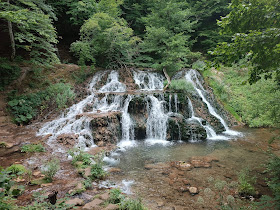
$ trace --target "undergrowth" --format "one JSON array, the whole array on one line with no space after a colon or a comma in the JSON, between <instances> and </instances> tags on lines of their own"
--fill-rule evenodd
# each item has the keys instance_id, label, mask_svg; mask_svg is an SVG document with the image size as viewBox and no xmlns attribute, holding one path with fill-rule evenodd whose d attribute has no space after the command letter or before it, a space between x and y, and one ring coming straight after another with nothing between
<instances>
[{"instance_id":1,"label":"undergrowth","mask_svg":"<svg viewBox=\"0 0 280 210\"><path fill-rule=\"evenodd\" d=\"M250 66L246 68L242 68L237 65L233 67L222 67L218 70L212 68L202 72L204 77L213 89L216 96L221 100L225 107L236 119L245 123L251 127L280 127L280 89L274 78L268 79L263 78L254 84L251 85L247 83Z\"/></svg>"},{"instance_id":2,"label":"undergrowth","mask_svg":"<svg viewBox=\"0 0 280 210\"><path fill-rule=\"evenodd\" d=\"M27 144L21 147L21 152L31 153L40 152L45 152L45 149L42 144Z\"/></svg>"},{"instance_id":3,"label":"undergrowth","mask_svg":"<svg viewBox=\"0 0 280 210\"><path fill-rule=\"evenodd\" d=\"M53 107L59 110L59 109L66 108L68 103L69 103L74 99L75 95L71 85L62 83L58 83L50 86L45 90L40 91L33 93L18 96L14 95L10 96L8 104L8 109L13 117L13 121L18 124L26 124L28 123L39 114L49 107Z\"/></svg>"}]
</instances>

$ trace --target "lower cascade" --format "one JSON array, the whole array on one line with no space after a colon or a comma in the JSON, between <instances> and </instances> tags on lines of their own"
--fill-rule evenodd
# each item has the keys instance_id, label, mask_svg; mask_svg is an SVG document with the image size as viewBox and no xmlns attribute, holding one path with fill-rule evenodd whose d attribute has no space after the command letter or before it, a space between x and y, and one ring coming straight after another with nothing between
<instances>
[{"instance_id":1,"label":"lower cascade","mask_svg":"<svg viewBox=\"0 0 280 210\"><path fill-rule=\"evenodd\" d=\"M78 103L73 105L69 108L56 119L47 123L39 130L38 135L49 135L48 143L59 151L63 152L62 144L67 147L77 146L85 149L90 147L99 146L105 146L108 144L116 144L120 142L126 142L118 145L128 145L136 140L145 140L150 142L183 141L226 140L240 134L238 132L231 130L222 114L219 114L221 109L215 100L203 85L203 77L195 70L191 69L180 72L181 77L193 86L193 90L185 92L181 92L163 91L164 77L158 73L147 71L131 70L132 73L129 79L121 77L118 71L112 70L108 70L96 73L93 77L87 88L89 93L88 96Z\"/></svg>"}]
</instances>

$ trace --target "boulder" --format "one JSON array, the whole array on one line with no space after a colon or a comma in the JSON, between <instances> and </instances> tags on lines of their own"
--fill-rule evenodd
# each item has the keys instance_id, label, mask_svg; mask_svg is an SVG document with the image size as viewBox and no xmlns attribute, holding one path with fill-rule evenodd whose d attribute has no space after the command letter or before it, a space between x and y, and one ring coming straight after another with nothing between
<instances>
[{"instance_id":1,"label":"boulder","mask_svg":"<svg viewBox=\"0 0 280 210\"><path fill-rule=\"evenodd\" d=\"M213 161L218 161L218 159L214 157L207 156L203 157L198 156L196 157L191 157L190 162L193 166L193 167L198 168L210 168L212 166L211 163Z\"/></svg>"},{"instance_id":2,"label":"boulder","mask_svg":"<svg viewBox=\"0 0 280 210\"><path fill-rule=\"evenodd\" d=\"M198 188L194 187L189 187L189 190L190 194L195 195L193 194L198 194Z\"/></svg>"},{"instance_id":3,"label":"boulder","mask_svg":"<svg viewBox=\"0 0 280 210\"><path fill-rule=\"evenodd\" d=\"M70 134L62 134L57 137L57 142L62 144L67 147L71 147L72 148L78 140L79 135L72 133L68 133Z\"/></svg>"},{"instance_id":4,"label":"boulder","mask_svg":"<svg viewBox=\"0 0 280 210\"><path fill-rule=\"evenodd\" d=\"M184 141L195 140L206 140L207 136L206 130L204 128L198 121L194 120L185 120L182 115L177 115L170 117L168 120L167 139L168 140L180 140Z\"/></svg>"},{"instance_id":5,"label":"boulder","mask_svg":"<svg viewBox=\"0 0 280 210\"><path fill-rule=\"evenodd\" d=\"M99 205L104 202L102 201L104 200L98 199L94 199L94 200L90 202L85 205L84 205L82 209L89 210L94 210L92 209L97 210L101 209L103 208Z\"/></svg>"},{"instance_id":6,"label":"boulder","mask_svg":"<svg viewBox=\"0 0 280 210\"><path fill-rule=\"evenodd\" d=\"M119 206L116 204L110 204L104 209L107 210L115 210L119 209Z\"/></svg>"},{"instance_id":7,"label":"boulder","mask_svg":"<svg viewBox=\"0 0 280 210\"><path fill-rule=\"evenodd\" d=\"M121 122L120 124L121 118L121 112L111 112L107 113L103 113L90 115L87 117L91 117L90 126L92 130L92 134L95 144L99 145L100 146L105 146L110 143L115 144L116 144L121 137Z\"/></svg>"},{"instance_id":8,"label":"boulder","mask_svg":"<svg viewBox=\"0 0 280 210\"><path fill-rule=\"evenodd\" d=\"M64 203L67 205L76 206L80 206L84 205L84 200L78 198L74 198L74 199L69 200Z\"/></svg>"}]
</instances>

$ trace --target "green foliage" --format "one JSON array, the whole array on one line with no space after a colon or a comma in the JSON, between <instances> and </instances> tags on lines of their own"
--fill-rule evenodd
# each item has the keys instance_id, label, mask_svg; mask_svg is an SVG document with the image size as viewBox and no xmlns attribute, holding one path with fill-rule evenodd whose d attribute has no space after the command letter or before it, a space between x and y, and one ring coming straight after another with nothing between
<instances>
[{"instance_id":1,"label":"green foliage","mask_svg":"<svg viewBox=\"0 0 280 210\"><path fill-rule=\"evenodd\" d=\"M72 101L75 95L70 84L58 83L48 87L46 90L35 93L13 97L8 103L8 108L14 118L14 122L18 124L26 124L29 122L38 114L39 110L42 111L47 107L54 106L59 109L66 108L68 102Z\"/></svg>"},{"instance_id":2,"label":"green foliage","mask_svg":"<svg viewBox=\"0 0 280 210\"><path fill-rule=\"evenodd\" d=\"M273 192L274 196L274 198L277 202L275 203L278 203L278 209L280 206L280 158L274 154L272 152L270 155L269 161L266 165L266 172L268 172L271 178L267 181L267 183L269 187Z\"/></svg>"},{"instance_id":3,"label":"green foliage","mask_svg":"<svg viewBox=\"0 0 280 210\"><path fill-rule=\"evenodd\" d=\"M242 121L251 127L261 127L263 126L276 127L280 125L280 114L278 110L280 109L280 91L274 78L265 80L265 78L260 79L259 81L251 85L245 82L249 79L250 70L246 68L241 68L239 65L234 67L222 67L220 70L210 69L203 71L204 78L208 81L210 85L213 89L215 94L223 103L225 108L239 120L241 119Z\"/></svg>"},{"instance_id":4,"label":"green foliage","mask_svg":"<svg viewBox=\"0 0 280 210\"><path fill-rule=\"evenodd\" d=\"M195 29L196 29L191 38L198 41L194 45L195 48L201 51L202 50L205 52L214 48L215 48L218 42L227 41L229 38L229 36L224 34L220 34L218 26L216 21L222 18L220 17L228 14L230 10L228 7L230 0L199 0L201 1L186 0L189 4L191 9L195 14L195 18L198 22Z\"/></svg>"},{"instance_id":5,"label":"green foliage","mask_svg":"<svg viewBox=\"0 0 280 210\"><path fill-rule=\"evenodd\" d=\"M255 189L253 185L256 181L256 178L250 176L249 171L248 169L243 169L238 175L238 179L239 183L238 190L239 194L247 196L250 195L255 195L256 193Z\"/></svg>"},{"instance_id":6,"label":"green foliage","mask_svg":"<svg viewBox=\"0 0 280 210\"><path fill-rule=\"evenodd\" d=\"M91 175L90 177L92 180L97 179L102 179L106 177L107 176L107 172L103 169L103 162L104 154L102 153L100 153L96 155L95 154L94 159L95 163L92 165L91 166Z\"/></svg>"},{"instance_id":7,"label":"green foliage","mask_svg":"<svg viewBox=\"0 0 280 210\"><path fill-rule=\"evenodd\" d=\"M237 62L242 58L246 58L252 63L253 67L250 72L249 82L251 84L261 79L263 74L265 78L272 78L275 71L275 80L279 85L280 77L279 65L280 63L280 39L279 35L280 31L280 4L278 0L271 0L267 1L263 0L254 0L246 1L232 0L231 7L232 11L219 22L223 32L232 35L232 38L231 42L221 42L211 54L217 56L215 61L230 64Z\"/></svg>"},{"instance_id":8,"label":"green foliage","mask_svg":"<svg viewBox=\"0 0 280 210\"><path fill-rule=\"evenodd\" d=\"M31 153L38 152L45 152L45 148L41 145L43 144L27 144L21 147L21 152Z\"/></svg>"},{"instance_id":9,"label":"green foliage","mask_svg":"<svg viewBox=\"0 0 280 210\"><path fill-rule=\"evenodd\" d=\"M92 66L89 68L85 66L82 66L79 70L74 72L72 75L77 84L81 84L82 83L91 75L92 75L95 70L94 66Z\"/></svg>"},{"instance_id":10,"label":"green foliage","mask_svg":"<svg viewBox=\"0 0 280 210\"><path fill-rule=\"evenodd\" d=\"M45 179L50 182L52 182L53 178L55 175L60 169L60 161L57 159L52 159L45 163L43 167L41 172L45 175Z\"/></svg>"},{"instance_id":11,"label":"green foliage","mask_svg":"<svg viewBox=\"0 0 280 210\"><path fill-rule=\"evenodd\" d=\"M124 210L142 210L146 209L142 203L140 199L136 199L126 198L122 193L120 189L116 188L112 189L111 189L109 193L110 196L108 202L119 205L119 209Z\"/></svg>"},{"instance_id":12,"label":"green foliage","mask_svg":"<svg viewBox=\"0 0 280 210\"><path fill-rule=\"evenodd\" d=\"M0 91L2 90L14 80L18 78L20 74L20 68L15 64L10 63L6 58L1 58L0 56Z\"/></svg>"},{"instance_id":13,"label":"green foliage","mask_svg":"<svg viewBox=\"0 0 280 210\"><path fill-rule=\"evenodd\" d=\"M93 164L91 167L91 175L90 177L92 180L97 179L101 179L105 178L107 174L105 170L104 172L103 165L101 164L95 163L97 164Z\"/></svg>"},{"instance_id":14,"label":"green foliage","mask_svg":"<svg viewBox=\"0 0 280 210\"><path fill-rule=\"evenodd\" d=\"M169 86L170 89L174 91L184 91L190 93L194 92L195 89L194 89L193 85L189 82L188 82L184 79L179 79L177 80L171 80L171 82Z\"/></svg>"},{"instance_id":15,"label":"green foliage","mask_svg":"<svg viewBox=\"0 0 280 210\"><path fill-rule=\"evenodd\" d=\"M146 209L143 204L141 200L140 199L136 199L126 198L120 201L122 202L119 205L119 209L124 210L144 210Z\"/></svg>"},{"instance_id":16,"label":"green foliage","mask_svg":"<svg viewBox=\"0 0 280 210\"><path fill-rule=\"evenodd\" d=\"M16 176L17 173L11 173L11 171L5 170L0 168L0 209L18 209L16 205L15 206L13 197L16 197L22 194L24 190L24 186L18 185L17 186L16 182L12 180L17 177ZM18 173L19 175L22 173Z\"/></svg>"},{"instance_id":17,"label":"green foliage","mask_svg":"<svg viewBox=\"0 0 280 210\"><path fill-rule=\"evenodd\" d=\"M91 165L93 158L93 156L77 148L72 148L74 149L69 150L68 154L72 156L72 164L75 165L76 165L77 162L82 162L82 168L86 168L86 167Z\"/></svg>"},{"instance_id":18,"label":"green foliage","mask_svg":"<svg viewBox=\"0 0 280 210\"><path fill-rule=\"evenodd\" d=\"M6 169L7 172L15 175L21 175L25 173L26 171L25 167L23 165L19 164L14 164L10 166Z\"/></svg>"},{"instance_id":19,"label":"green foliage","mask_svg":"<svg viewBox=\"0 0 280 210\"><path fill-rule=\"evenodd\" d=\"M56 38L56 32L52 22L57 19L56 18L51 7L46 4L44 0L23 0L19 1L13 0L8 1L10 2L2 1L0 3L0 18L9 21L13 24L14 32L15 39L17 48L21 48L28 51L33 63L41 65L44 64L51 64L59 62L56 52L55 44L58 42Z\"/></svg>"},{"instance_id":20,"label":"green foliage","mask_svg":"<svg viewBox=\"0 0 280 210\"><path fill-rule=\"evenodd\" d=\"M69 209L74 206L66 204L65 202L67 198L62 198L57 200L56 204L54 204L54 205L49 202L47 198L49 197L43 194L46 194L45 191L39 191L41 192L37 192L33 193L34 202L30 205L23 207L21 207L21 209L26 210L32 210L55 209Z\"/></svg>"},{"instance_id":21,"label":"green foliage","mask_svg":"<svg viewBox=\"0 0 280 210\"><path fill-rule=\"evenodd\" d=\"M109 194L110 196L109 195L109 200L108 200L110 203L117 204L121 202L121 200L125 199L124 198L124 195L122 195L121 190L118 188L114 188L110 190Z\"/></svg>"},{"instance_id":22,"label":"green foliage","mask_svg":"<svg viewBox=\"0 0 280 210\"><path fill-rule=\"evenodd\" d=\"M130 63L132 58L136 53L135 49L139 39L133 35L133 31L128 27L126 22L124 19L113 17L106 13L96 13L89 19L85 22L81 28L80 32L81 36L79 41L74 42L71 46L71 50L79 59L78 63L81 65L87 64L93 64L96 62L97 66L110 67L118 67Z\"/></svg>"},{"instance_id":23,"label":"green foliage","mask_svg":"<svg viewBox=\"0 0 280 210\"><path fill-rule=\"evenodd\" d=\"M150 12L147 16L143 18L146 28L146 33L143 42L140 44L140 48L143 55L137 59L138 65L141 65L145 67L152 67L159 70L165 68L170 76L171 76L177 71L191 63L191 59L199 57L199 53L191 53L190 48L193 42L188 39L190 39L190 35L193 31L196 21L192 20L194 13L188 8L188 4L184 2L175 0L169 1L166 0L162 1L153 1L153 5L149 8Z\"/></svg>"}]
</instances>

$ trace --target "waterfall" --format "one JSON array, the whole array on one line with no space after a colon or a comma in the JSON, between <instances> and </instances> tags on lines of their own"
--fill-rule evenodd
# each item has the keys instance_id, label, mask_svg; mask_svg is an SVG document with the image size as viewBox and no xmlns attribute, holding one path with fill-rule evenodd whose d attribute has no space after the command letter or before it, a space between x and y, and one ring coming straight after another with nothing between
<instances>
[{"instance_id":1,"label":"waterfall","mask_svg":"<svg viewBox=\"0 0 280 210\"><path fill-rule=\"evenodd\" d=\"M164 78L163 76L159 74L154 72L134 71L133 74L134 80L141 90L149 91L156 90L162 90L164 86L163 84Z\"/></svg>"},{"instance_id":2,"label":"waterfall","mask_svg":"<svg viewBox=\"0 0 280 210\"><path fill-rule=\"evenodd\" d=\"M202 99L203 101L206 105L211 115L215 116L216 118L220 120L221 124L223 125L226 130L224 133L231 135L237 135L240 133L229 129L228 125L226 123L222 117L216 112L214 108L211 104L206 98L203 93L204 92L206 92L198 78L198 73L196 70L192 69L186 73L185 77L187 81L192 83L196 91ZM214 137L213 135L212 137Z\"/></svg>"},{"instance_id":3,"label":"waterfall","mask_svg":"<svg viewBox=\"0 0 280 210\"><path fill-rule=\"evenodd\" d=\"M121 123L122 127L122 140L126 141L133 140L134 140L134 129L132 119L131 119L129 114L128 111L129 102L131 101L132 97L133 96L128 96L125 102L124 108L123 111Z\"/></svg>"},{"instance_id":4,"label":"waterfall","mask_svg":"<svg viewBox=\"0 0 280 210\"><path fill-rule=\"evenodd\" d=\"M194 111L192 103L190 99L188 97L188 106L191 113L191 118L189 118L197 121L201 124L199 125L203 126L205 129L207 134L207 138L209 139L217 137L217 135L213 128L209 125L203 125L202 123L202 119L198 117L196 117Z\"/></svg>"},{"instance_id":5,"label":"waterfall","mask_svg":"<svg viewBox=\"0 0 280 210\"><path fill-rule=\"evenodd\" d=\"M161 101L154 96L149 95L151 96L148 96L149 101L148 108L148 112L149 116L147 120L147 126L146 133L148 138L153 139L159 139L164 140L166 139L166 135L167 125L168 115L164 113L164 109L163 104L165 101Z\"/></svg>"},{"instance_id":6,"label":"waterfall","mask_svg":"<svg viewBox=\"0 0 280 210\"><path fill-rule=\"evenodd\" d=\"M73 105L65 111L56 119L46 123L42 127L36 135L52 135L48 140L48 144L54 148L60 148L60 144L56 140L59 135L64 134L69 134L77 136L75 145L82 148L96 146L91 125L92 116L96 117L109 115L110 112L121 112L121 118L117 118L120 122L122 140L119 144L120 147L124 147L134 145L134 141L135 137L134 133L135 127L139 122L134 122L135 116L131 117L128 111L129 105L135 96L126 91L126 85L119 81L119 72L114 70L110 71L97 72L88 85L89 95L84 99L78 103ZM166 144L168 120L169 117L183 117L182 111L183 103L179 107L181 95L175 94L173 95L169 94L169 101L165 101L163 93L152 93L147 91L153 91L162 92L164 85L163 86L164 77L158 73L146 71L140 71L134 70L133 77L140 90L141 96L145 104L143 117L141 122L144 130L147 140L150 144L161 143ZM185 75L185 79L193 84L196 91L206 105L211 115L215 116L227 130L223 133L230 135L236 135L237 132L230 130L225 122L206 98L204 94L206 92L198 78L198 73L194 70L190 70ZM196 116L191 99L188 97L188 107L190 114L189 119L197 121L206 131L208 139L229 139L225 136L218 136L212 127L208 123L204 124L202 119ZM179 140L183 135L184 130L180 128L179 124L176 120L179 130ZM105 75L107 75L107 80L104 84ZM102 88L99 84L103 84ZM98 90L96 87L100 87ZM149 93L144 93L146 91Z\"/></svg>"}]
</instances>

